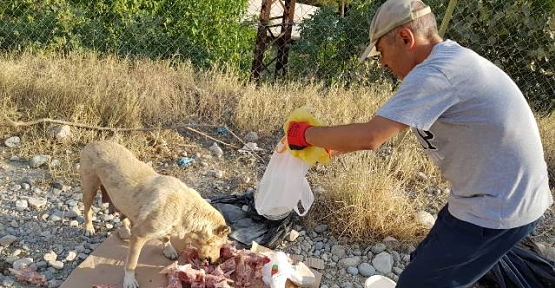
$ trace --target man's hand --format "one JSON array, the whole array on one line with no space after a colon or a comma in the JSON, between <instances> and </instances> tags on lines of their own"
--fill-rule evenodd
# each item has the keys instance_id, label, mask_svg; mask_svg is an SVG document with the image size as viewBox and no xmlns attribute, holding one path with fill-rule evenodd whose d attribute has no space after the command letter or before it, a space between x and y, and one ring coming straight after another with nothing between
<instances>
[{"instance_id":1,"label":"man's hand","mask_svg":"<svg viewBox=\"0 0 555 288\"><path fill-rule=\"evenodd\" d=\"M287 132L287 141L291 150L300 150L305 148L311 146L305 139L305 133L308 128L313 127L309 123L292 121L289 125Z\"/></svg>"}]
</instances>

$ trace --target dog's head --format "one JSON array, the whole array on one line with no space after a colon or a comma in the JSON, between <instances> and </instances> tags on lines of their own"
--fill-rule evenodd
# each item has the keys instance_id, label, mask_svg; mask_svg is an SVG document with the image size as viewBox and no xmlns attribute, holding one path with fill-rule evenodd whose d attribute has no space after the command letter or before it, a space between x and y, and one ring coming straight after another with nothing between
<instances>
[{"instance_id":1,"label":"dog's head","mask_svg":"<svg viewBox=\"0 0 555 288\"><path fill-rule=\"evenodd\" d=\"M214 263L218 261L220 257L220 250L225 243L227 243L228 236L231 231L230 227L226 225L221 225L206 234L199 237L194 237L193 241L195 242L194 244L198 249L199 258L203 261L207 259L210 263Z\"/></svg>"}]
</instances>

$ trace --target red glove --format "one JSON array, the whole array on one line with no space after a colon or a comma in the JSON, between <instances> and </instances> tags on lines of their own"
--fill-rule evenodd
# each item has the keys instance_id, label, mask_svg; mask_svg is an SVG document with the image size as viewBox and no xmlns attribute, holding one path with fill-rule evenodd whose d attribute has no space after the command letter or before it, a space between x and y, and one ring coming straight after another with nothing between
<instances>
[{"instance_id":1,"label":"red glove","mask_svg":"<svg viewBox=\"0 0 555 288\"><path fill-rule=\"evenodd\" d=\"M307 147L312 146L305 140L305 131L309 128L313 126L306 122L298 122L292 121L289 125L287 132L287 141L291 150L301 150Z\"/></svg>"}]
</instances>

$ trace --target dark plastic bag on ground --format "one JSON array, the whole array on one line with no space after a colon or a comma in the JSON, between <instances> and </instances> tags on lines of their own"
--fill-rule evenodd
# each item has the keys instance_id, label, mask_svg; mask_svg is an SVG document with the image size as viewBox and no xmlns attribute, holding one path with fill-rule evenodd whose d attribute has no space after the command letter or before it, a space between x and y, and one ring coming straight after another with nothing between
<instances>
[{"instance_id":1,"label":"dark plastic bag on ground","mask_svg":"<svg viewBox=\"0 0 555 288\"><path fill-rule=\"evenodd\" d=\"M539 250L535 244L527 237L521 244L513 249L508 253L484 276L477 282L485 287L506 288L551 288L555 287L555 262L543 257L539 256Z\"/></svg>"},{"instance_id":2,"label":"dark plastic bag on ground","mask_svg":"<svg viewBox=\"0 0 555 288\"><path fill-rule=\"evenodd\" d=\"M225 195L209 197L211 204L222 213L227 223L231 227L232 233L228 236L237 241L238 248L250 248L253 240L259 244L274 250L285 238L291 229L294 214L290 213L288 216L281 220L270 220L258 214L254 206L254 197L252 192L240 195ZM241 209L245 204L248 208L247 213Z\"/></svg>"}]
</instances>

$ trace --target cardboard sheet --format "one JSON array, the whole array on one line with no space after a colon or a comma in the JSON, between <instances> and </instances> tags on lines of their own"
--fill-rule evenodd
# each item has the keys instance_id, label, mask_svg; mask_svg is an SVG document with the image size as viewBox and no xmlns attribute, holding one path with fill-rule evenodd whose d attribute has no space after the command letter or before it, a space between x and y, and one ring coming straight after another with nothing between
<instances>
[{"instance_id":1,"label":"cardboard sheet","mask_svg":"<svg viewBox=\"0 0 555 288\"><path fill-rule=\"evenodd\" d=\"M60 288L89 288L94 285L109 284L119 287L123 287L124 266L128 249L128 244L122 240L116 235L118 233L114 233L100 245L73 271ZM173 262L165 257L162 252L162 242L156 240L152 240L143 247L135 274L141 288L156 288L165 287L167 283L166 275L158 273L165 267ZM262 280L255 280L251 288L261 288L265 286ZM312 287L319 287L321 276L320 272L313 271L316 276L316 283ZM179 241L172 241L178 251L182 251L183 247L178 246ZM298 286L288 282L287 288L292 288ZM183 264L185 259L180 258L178 263Z\"/></svg>"}]
</instances>

